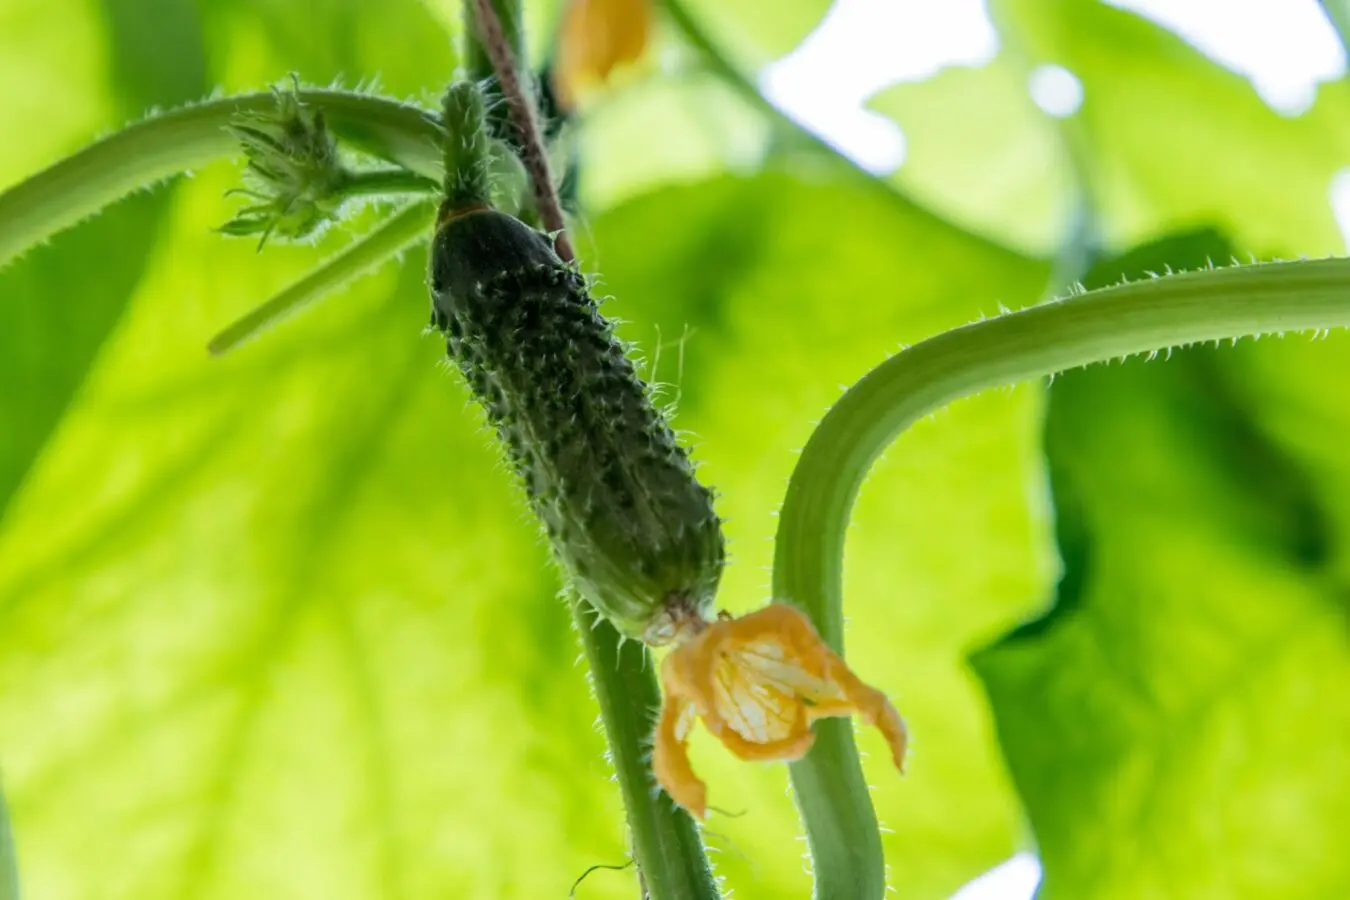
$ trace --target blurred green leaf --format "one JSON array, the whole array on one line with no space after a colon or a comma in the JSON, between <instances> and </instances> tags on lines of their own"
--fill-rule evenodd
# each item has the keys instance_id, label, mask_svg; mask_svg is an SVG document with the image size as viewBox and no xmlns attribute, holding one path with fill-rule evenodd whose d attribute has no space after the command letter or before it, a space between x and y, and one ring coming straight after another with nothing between
<instances>
[{"instance_id":1,"label":"blurred green leaf","mask_svg":"<svg viewBox=\"0 0 1350 900\"><path fill-rule=\"evenodd\" d=\"M1176 35L1136 15L1099 2L1062 3L1051 0L999 0L990 7L1004 40L1031 67L1052 63L1067 68L1082 82L1083 105L1072 121L1082 137L1087 172L1106 236L1119 248L1178 229L1214 223L1230 235L1241 255L1324 255L1344 249L1327 200L1332 177L1345 163L1344 149L1350 136L1345 110L1350 108L1350 85L1324 86L1313 109L1297 118L1280 115L1264 104L1244 77L1218 67Z\"/></svg>"},{"instance_id":2,"label":"blurred green leaf","mask_svg":"<svg viewBox=\"0 0 1350 900\"><path fill-rule=\"evenodd\" d=\"M678 0L708 30L718 36L719 43L727 48L740 63L755 69L789 52L819 24L832 4L829 0L781 0L770 5L755 0Z\"/></svg>"},{"instance_id":3,"label":"blurred green leaf","mask_svg":"<svg viewBox=\"0 0 1350 900\"><path fill-rule=\"evenodd\" d=\"M280 83L294 73L309 84L365 85L400 99L437 97L454 75L457 56L448 21L441 21L417 0L381 4L376 8L361 0L325 0L321 3L299 4L283 0L208 0L201 8L212 41L217 77L227 91L249 91Z\"/></svg>"},{"instance_id":4,"label":"blurred green leaf","mask_svg":"<svg viewBox=\"0 0 1350 900\"><path fill-rule=\"evenodd\" d=\"M1231 350L1179 350L1168 362L1137 360L1063 375L1053 385L1046 429L1063 572L1053 609L973 658L993 703L1003 747L1035 829L1045 869L1044 897L1329 897L1345 893L1350 869L1335 849L1350 836L1350 785L1339 762L1349 750L1350 718L1339 701L1350 678L1344 587L1330 577L1332 544L1322 496L1305 469L1262 434L1233 379L1242 377ZM1194 267L1229 248L1213 231L1162 241L1098 268L1094 281L1109 281L1165 266Z\"/></svg>"},{"instance_id":5,"label":"blurred green leaf","mask_svg":"<svg viewBox=\"0 0 1350 900\"><path fill-rule=\"evenodd\" d=\"M1343 767L1350 727L1342 699L1350 676L1343 587L1322 584L1314 505L1299 472L1250 433L1250 424L1216 401L1211 352L1186 354L1166 365L1132 362L1119 371L1093 370L1056 381L1048 426L1066 565L1057 607L1050 619L976 657L999 719L1000 736L1037 834L1046 872L1045 898L1157 896L1283 898L1340 896L1350 884L1350 870L1338 849L1350 835L1350 789Z\"/></svg>"},{"instance_id":6,"label":"blurred green leaf","mask_svg":"<svg viewBox=\"0 0 1350 900\"><path fill-rule=\"evenodd\" d=\"M1056 124L1036 107L1029 94L1025 68L1006 52L984 67L947 67L929 80L895 85L874 96L867 105L897 122L907 138L904 164L891 177L897 187L961 225L1033 253L1051 256L1062 238L1073 190L1072 172Z\"/></svg>"},{"instance_id":7,"label":"blurred green leaf","mask_svg":"<svg viewBox=\"0 0 1350 900\"><path fill-rule=\"evenodd\" d=\"M0 394L0 420L6 423L7 440L0 442L0 516L82 383L87 370L117 322L144 269L145 258L156 242L158 223L172 201L168 191L134 197L0 272L0 294L8 301L0 305L0 384L29 385L31 389ZM177 105L199 97L207 90L200 25L189 8L171 0L106 0L103 7L114 50L107 75L109 100L103 123L89 122L89 130L126 119L154 105ZM61 104L61 93L96 89L73 79L74 73L60 67L50 72L48 103ZM26 41L25 31L0 29L0 44ZM88 13L47 7L46 15L77 20Z\"/></svg>"},{"instance_id":8,"label":"blurred green leaf","mask_svg":"<svg viewBox=\"0 0 1350 900\"><path fill-rule=\"evenodd\" d=\"M768 119L731 88L711 74L690 74L677 79L646 79L615 91L589 113L575 140L581 164L580 187L586 210L603 210L674 181L695 181L730 172L754 172L764 157L771 129Z\"/></svg>"}]
</instances>

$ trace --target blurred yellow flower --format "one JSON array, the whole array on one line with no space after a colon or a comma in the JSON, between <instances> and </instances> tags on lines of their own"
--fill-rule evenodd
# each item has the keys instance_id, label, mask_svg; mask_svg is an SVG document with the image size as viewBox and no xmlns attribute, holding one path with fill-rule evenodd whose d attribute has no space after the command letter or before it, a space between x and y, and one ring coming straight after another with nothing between
<instances>
[{"instance_id":1,"label":"blurred yellow flower","mask_svg":"<svg viewBox=\"0 0 1350 900\"><path fill-rule=\"evenodd\" d=\"M774 604L735 620L725 614L715 622L690 622L684 642L665 659L661 674L665 698L654 741L653 768L658 781L674 801L701 820L706 814L706 786L691 769L686 743L695 719L701 718L708 730L739 758L750 761L797 760L806 754L815 738L810 725L819 718L857 714L880 730L889 743L895 765L902 770L907 744L907 727L885 695L860 681L841 658L828 647L802 612L786 604Z\"/></svg>"},{"instance_id":2,"label":"blurred yellow flower","mask_svg":"<svg viewBox=\"0 0 1350 900\"><path fill-rule=\"evenodd\" d=\"M561 21L558 53L554 73L554 87L564 107L574 107L583 93L606 82L617 67L636 62L643 54L650 40L653 19L652 0L569 0Z\"/></svg>"}]
</instances>

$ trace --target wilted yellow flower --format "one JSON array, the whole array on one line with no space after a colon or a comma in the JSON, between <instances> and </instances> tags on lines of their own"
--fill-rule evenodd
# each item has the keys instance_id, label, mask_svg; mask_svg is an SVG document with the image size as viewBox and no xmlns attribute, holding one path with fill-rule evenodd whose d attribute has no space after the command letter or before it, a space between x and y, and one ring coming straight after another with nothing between
<instances>
[{"instance_id":1,"label":"wilted yellow flower","mask_svg":"<svg viewBox=\"0 0 1350 900\"><path fill-rule=\"evenodd\" d=\"M652 0L569 0L561 21L558 53L554 74L554 86L563 105L573 107L582 92L607 81L614 70L621 65L636 62L643 54L649 42L652 29Z\"/></svg>"},{"instance_id":2,"label":"wilted yellow flower","mask_svg":"<svg viewBox=\"0 0 1350 900\"><path fill-rule=\"evenodd\" d=\"M706 786L691 769L686 744L695 719L701 718L709 731L743 761L795 760L804 757L815 739L810 725L819 718L857 714L880 730L889 743L895 765L902 770L908 735L903 721L884 694L860 681L841 658L826 645L805 615L790 605L774 604L735 620L724 614L715 623L694 622L685 631L686 639L664 661L661 674L665 698L654 741L653 768L658 781L674 801L701 820L706 814Z\"/></svg>"}]
</instances>

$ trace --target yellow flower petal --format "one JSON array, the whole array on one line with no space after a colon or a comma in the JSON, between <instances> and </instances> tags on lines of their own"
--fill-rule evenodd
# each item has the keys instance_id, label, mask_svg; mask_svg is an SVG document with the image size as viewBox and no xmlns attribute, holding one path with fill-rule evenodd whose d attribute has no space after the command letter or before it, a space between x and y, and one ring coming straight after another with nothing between
<instances>
[{"instance_id":1,"label":"yellow flower petal","mask_svg":"<svg viewBox=\"0 0 1350 900\"><path fill-rule=\"evenodd\" d=\"M616 67L636 62L643 54L650 40L653 14L651 0L569 0L560 26L558 55L554 69L554 86L563 106L573 108L581 94L607 81Z\"/></svg>"},{"instance_id":2,"label":"yellow flower petal","mask_svg":"<svg viewBox=\"0 0 1350 900\"><path fill-rule=\"evenodd\" d=\"M675 801L701 819L706 814L706 787L691 770L687 752L688 733L695 715L703 720L705 727L739 758L754 761L802 759L815 739L809 725L819 718L857 714L881 731L890 745L895 766L902 769L908 738L904 723L885 695L858 679L843 660L825 644L807 618L793 606L774 604L738 619L724 617L695 631L665 659L661 671L666 700L655 738L653 768L659 782Z\"/></svg>"},{"instance_id":3,"label":"yellow flower petal","mask_svg":"<svg viewBox=\"0 0 1350 900\"><path fill-rule=\"evenodd\" d=\"M688 756L687 741L695 711L692 705L676 700L668 700L664 704L654 742L652 764L657 780L676 803L701 820L706 814L706 786L693 772Z\"/></svg>"}]
</instances>

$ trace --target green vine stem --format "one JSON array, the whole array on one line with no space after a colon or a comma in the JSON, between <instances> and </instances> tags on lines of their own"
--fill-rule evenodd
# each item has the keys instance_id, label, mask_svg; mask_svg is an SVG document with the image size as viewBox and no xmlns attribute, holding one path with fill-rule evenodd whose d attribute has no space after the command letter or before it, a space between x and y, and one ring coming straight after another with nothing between
<instances>
[{"instance_id":1,"label":"green vine stem","mask_svg":"<svg viewBox=\"0 0 1350 900\"><path fill-rule=\"evenodd\" d=\"M398 195L434 195L441 190L441 184L424 176L402 169L381 169L377 170L358 171L341 187L340 194L343 199L352 199Z\"/></svg>"},{"instance_id":2,"label":"green vine stem","mask_svg":"<svg viewBox=\"0 0 1350 900\"><path fill-rule=\"evenodd\" d=\"M20 896L17 860L11 833L7 808L3 795L0 795L0 900L19 900Z\"/></svg>"},{"instance_id":3,"label":"green vine stem","mask_svg":"<svg viewBox=\"0 0 1350 900\"><path fill-rule=\"evenodd\" d=\"M436 207L435 199L409 204L383 221L376 229L356 240L346 248L225 328L208 343L208 350L213 355L222 355L324 296L341 288L362 275L373 271L406 249L430 238L430 227Z\"/></svg>"},{"instance_id":4,"label":"green vine stem","mask_svg":"<svg viewBox=\"0 0 1350 900\"><path fill-rule=\"evenodd\" d=\"M843 650L842 569L846 528L853 502L874 459L910 424L956 399L990 388L1047 376L1068 369L1188 344L1264 334L1350 327L1350 260L1334 259L1193 272L1102 289L945 332L897 354L866 375L833 406L809 440L790 480L776 539L773 585L775 599L793 601L810 615L823 637L839 652ZM817 740L807 757L790 768L812 855L817 900L882 900L886 879L876 821L847 720L821 722Z\"/></svg>"},{"instance_id":5,"label":"green vine stem","mask_svg":"<svg viewBox=\"0 0 1350 900\"><path fill-rule=\"evenodd\" d=\"M226 128L240 112L268 112L277 101L272 93L263 92L213 100L144 119L89 146L0 194L0 267L27 249L138 189L170 177L240 153L238 142ZM330 127L350 145L400 165L435 182L441 181L441 129L435 116L424 108L366 94L332 90L299 90L300 100L323 111Z\"/></svg>"},{"instance_id":6,"label":"green vine stem","mask_svg":"<svg viewBox=\"0 0 1350 900\"><path fill-rule=\"evenodd\" d=\"M690 816L676 806L655 785L649 759L649 745L661 699L654 666L646 647L635 641L624 641L616 629L582 601L570 601L585 651L627 817L634 857L645 888L642 900L717 900L721 895L707 861L698 829Z\"/></svg>"}]
</instances>

